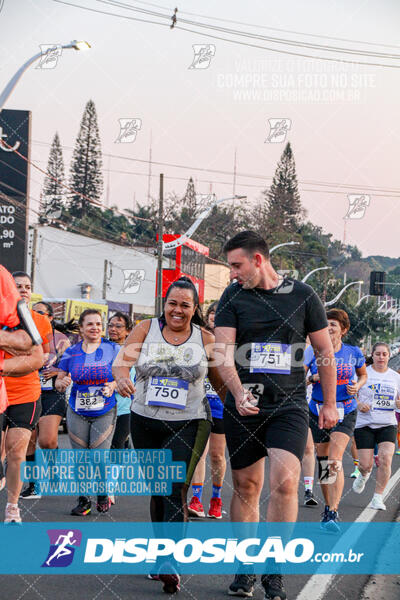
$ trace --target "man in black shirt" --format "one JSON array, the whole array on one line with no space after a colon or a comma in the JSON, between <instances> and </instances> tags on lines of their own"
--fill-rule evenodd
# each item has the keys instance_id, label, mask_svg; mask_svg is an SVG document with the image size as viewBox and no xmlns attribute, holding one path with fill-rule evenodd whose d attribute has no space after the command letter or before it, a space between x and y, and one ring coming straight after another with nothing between
<instances>
[{"instance_id":1,"label":"man in black shirt","mask_svg":"<svg viewBox=\"0 0 400 600\"><path fill-rule=\"evenodd\" d=\"M225 248L231 269L231 278L237 279L223 293L217 309L215 323L216 348L219 353L219 371L229 391L224 408L224 423L233 476L234 492L231 507L231 521L236 522L259 522L259 500L264 480L265 456L269 456L270 468L269 473L270 495L266 518L271 522L296 522L298 505L297 494L301 464L308 433L308 418L303 361L305 340L308 335L315 352L320 358L319 374L324 394L324 403L319 416L319 427L332 428L338 419L336 408L336 372L333 349L328 332L325 310L317 295L310 286L294 280L280 278L270 263L268 245L262 237L250 230L238 234L226 243ZM262 575L266 598L286 598L281 575ZM237 575L229 590L229 594L252 596L255 575Z\"/></svg>"}]
</instances>

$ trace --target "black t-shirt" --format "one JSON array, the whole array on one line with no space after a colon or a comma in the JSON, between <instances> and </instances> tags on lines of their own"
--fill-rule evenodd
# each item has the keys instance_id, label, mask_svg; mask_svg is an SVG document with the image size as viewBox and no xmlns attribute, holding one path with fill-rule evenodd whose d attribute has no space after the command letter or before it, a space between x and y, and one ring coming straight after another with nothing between
<instances>
[{"instance_id":1,"label":"black t-shirt","mask_svg":"<svg viewBox=\"0 0 400 600\"><path fill-rule=\"evenodd\" d=\"M245 388L250 388L253 394L259 401L258 406L268 411L289 406L295 402L305 403L305 376L303 362L305 340L308 334L327 327L327 320L324 307L313 289L306 284L287 278L277 287L269 290L259 288L243 289L241 284L235 283L226 288L221 298L216 313L215 326L236 328L236 338L235 361L239 377ZM228 393L227 406L233 403L233 396Z\"/></svg>"}]
</instances>

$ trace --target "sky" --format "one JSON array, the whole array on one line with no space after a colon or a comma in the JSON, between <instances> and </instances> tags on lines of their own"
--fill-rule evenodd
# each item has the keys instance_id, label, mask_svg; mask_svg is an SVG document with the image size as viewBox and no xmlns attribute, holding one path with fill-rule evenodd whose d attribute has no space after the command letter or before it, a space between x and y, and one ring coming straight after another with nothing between
<instances>
[{"instance_id":1,"label":"sky","mask_svg":"<svg viewBox=\"0 0 400 600\"><path fill-rule=\"evenodd\" d=\"M63 51L54 68L29 67L4 108L32 110L32 162L45 170L50 144L56 130L60 135L67 172L85 103L92 98L97 108L103 155L104 191L102 202L122 209L148 203L150 138L153 162L152 169L150 196L157 199L159 173L165 174L165 193L183 196L189 177L193 176L198 194L216 193L217 198L231 197L234 192L248 196L246 202L254 204L269 185L287 140L293 148L302 203L311 221L339 239L358 246L364 256L381 254L399 258L398 227L400 212L399 146L400 142L399 99L399 69L375 65L400 65L398 31L400 4L395 0L270 1L186 0L181 4L127 0L0 0L0 73L2 89L24 61L37 52L42 44L64 44L74 39L86 40L93 46L89 52ZM31 222L35 221L44 175L33 167L31 171ZM360 65L295 56L272 50L359 61L372 65ZM171 16L178 6L176 28L169 28L170 20L125 8L135 8ZM120 120L129 120L136 130L125 137L120 136ZM325 46L363 51L362 55L327 50ZM363 206L346 220L350 200ZM323 45L323 49L291 45L295 42ZM365 52L398 55L399 59L367 55ZM218 31L209 26L240 31L241 35ZM236 186L233 177L236 152ZM183 23L180 19L192 20L194 24Z\"/></svg>"}]
</instances>

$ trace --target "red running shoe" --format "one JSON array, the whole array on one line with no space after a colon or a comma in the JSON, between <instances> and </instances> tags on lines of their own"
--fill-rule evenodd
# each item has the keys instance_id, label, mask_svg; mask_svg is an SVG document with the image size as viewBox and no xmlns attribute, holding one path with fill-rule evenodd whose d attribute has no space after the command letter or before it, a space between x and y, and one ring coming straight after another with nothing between
<instances>
[{"instance_id":1,"label":"red running shoe","mask_svg":"<svg viewBox=\"0 0 400 600\"><path fill-rule=\"evenodd\" d=\"M222 517L222 502L220 498L211 498L210 503L210 505L208 513L208 517L212 518L221 519Z\"/></svg>"},{"instance_id":2,"label":"red running shoe","mask_svg":"<svg viewBox=\"0 0 400 600\"><path fill-rule=\"evenodd\" d=\"M162 573L160 572L158 576L160 581L163 583L163 591L169 594L173 594L180 591L180 576L177 572L174 566L169 563L165 563L161 568L160 571L169 571L169 573Z\"/></svg>"},{"instance_id":3,"label":"red running shoe","mask_svg":"<svg viewBox=\"0 0 400 600\"><path fill-rule=\"evenodd\" d=\"M188 507L188 511L190 515L198 517L205 517L205 515L204 508L202 504L196 496L193 496Z\"/></svg>"}]
</instances>

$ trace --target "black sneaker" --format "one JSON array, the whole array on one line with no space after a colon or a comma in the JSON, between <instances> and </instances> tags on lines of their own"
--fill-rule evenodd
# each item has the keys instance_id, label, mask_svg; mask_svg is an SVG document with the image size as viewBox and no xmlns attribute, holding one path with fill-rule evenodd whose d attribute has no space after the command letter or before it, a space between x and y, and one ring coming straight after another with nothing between
<instances>
[{"instance_id":1,"label":"black sneaker","mask_svg":"<svg viewBox=\"0 0 400 600\"><path fill-rule=\"evenodd\" d=\"M262 575L261 582L265 592L265 600L286 600L287 597L286 592L283 586L283 576L280 574L273 574L271 575Z\"/></svg>"},{"instance_id":2,"label":"black sneaker","mask_svg":"<svg viewBox=\"0 0 400 600\"><path fill-rule=\"evenodd\" d=\"M98 513L107 513L111 505L111 500L109 496L105 495L101 496L97 496L97 505L96 505Z\"/></svg>"},{"instance_id":3,"label":"black sneaker","mask_svg":"<svg viewBox=\"0 0 400 600\"><path fill-rule=\"evenodd\" d=\"M256 581L256 576L253 574L250 575L246 574L237 574L229 587L228 592L229 595L245 597L253 597L254 585Z\"/></svg>"},{"instance_id":4,"label":"black sneaker","mask_svg":"<svg viewBox=\"0 0 400 600\"><path fill-rule=\"evenodd\" d=\"M314 496L312 490L308 490L305 490L304 499L304 505L307 506L316 506L318 505L318 501L317 500Z\"/></svg>"},{"instance_id":5,"label":"black sneaker","mask_svg":"<svg viewBox=\"0 0 400 600\"><path fill-rule=\"evenodd\" d=\"M42 498L40 494L36 493L35 488L35 484L33 483L29 483L29 484L20 494L20 498L23 499L38 499Z\"/></svg>"},{"instance_id":6,"label":"black sneaker","mask_svg":"<svg viewBox=\"0 0 400 600\"><path fill-rule=\"evenodd\" d=\"M74 508L71 511L71 515L76 516L85 516L91 513L91 502L88 498L84 496L80 496L78 500L78 505Z\"/></svg>"},{"instance_id":7,"label":"black sneaker","mask_svg":"<svg viewBox=\"0 0 400 600\"><path fill-rule=\"evenodd\" d=\"M330 514L329 506L325 505L324 511L325 512L321 513L321 520L320 527L324 530L329 519L329 512Z\"/></svg>"}]
</instances>

